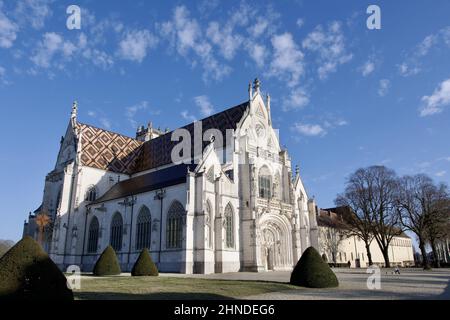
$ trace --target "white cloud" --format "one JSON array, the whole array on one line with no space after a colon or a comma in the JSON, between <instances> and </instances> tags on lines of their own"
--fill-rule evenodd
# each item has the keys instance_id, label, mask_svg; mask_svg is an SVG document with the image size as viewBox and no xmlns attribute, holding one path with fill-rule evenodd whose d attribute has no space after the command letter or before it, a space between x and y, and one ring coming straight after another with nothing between
<instances>
[{"instance_id":1,"label":"white cloud","mask_svg":"<svg viewBox=\"0 0 450 320\"><path fill-rule=\"evenodd\" d=\"M341 119L339 120L337 120L335 124L338 126L344 126L349 124L348 121Z\"/></svg>"},{"instance_id":2,"label":"white cloud","mask_svg":"<svg viewBox=\"0 0 450 320\"><path fill-rule=\"evenodd\" d=\"M18 26L5 15L2 10L2 5L0 1L0 48L8 48L12 47L14 42L17 38Z\"/></svg>"},{"instance_id":3,"label":"white cloud","mask_svg":"<svg viewBox=\"0 0 450 320\"><path fill-rule=\"evenodd\" d=\"M15 19L19 21L21 25L31 25L35 29L42 29L45 24L45 20L52 16L52 11L49 5L55 1L51 0L18 0L16 8L14 12Z\"/></svg>"},{"instance_id":4,"label":"white cloud","mask_svg":"<svg viewBox=\"0 0 450 320\"><path fill-rule=\"evenodd\" d=\"M191 122L195 122L196 120L196 118L192 115L189 114L187 110L185 110L180 113L182 117L186 120L190 121Z\"/></svg>"},{"instance_id":5,"label":"white cloud","mask_svg":"<svg viewBox=\"0 0 450 320\"><path fill-rule=\"evenodd\" d=\"M405 62L397 66L400 75L406 77L417 74L420 72L420 68L419 67L414 65L410 65Z\"/></svg>"},{"instance_id":6,"label":"white cloud","mask_svg":"<svg viewBox=\"0 0 450 320\"><path fill-rule=\"evenodd\" d=\"M114 59L107 53L103 51L96 49L87 48L87 49L83 51L83 57L91 61L94 65L103 69L107 69L113 66L114 62Z\"/></svg>"},{"instance_id":7,"label":"white cloud","mask_svg":"<svg viewBox=\"0 0 450 320\"><path fill-rule=\"evenodd\" d=\"M375 63L373 61L369 60L364 64L364 65L360 67L360 70L363 76L365 77L371 74L375 69Z\"/></svg>"},{"instance_id":8,"label":"white cloud","mask_svg":"<svg viewBox=\"0 0 450 320\"><path fill-rule=\"evenodd\" d=\"M112 127L112 125L110 120L106 118L100 118L99 120L101 124L105 129L110 130Z\"/></svg>"},{"instance_id":9,"label":"white cloud","mask_svg":"<svg viewBox=\"0 0 450 320\"><path fill-rule=\"evenodd\" d=\"M420 111L420 116L426 116L436 114L442 112L444 107L450 105L450 78L440 83L438 88L435 89L432 95L428 96L423 96L421 100L424 104Z\"/></svg>"},{"instance_id":10,"label":"white cloud","mask_svg":"<svg viewBox=\"0 0 450 320\"><path fill-rule=\"evenodd\" d=\"M196 19L191 19L189 11L187 10L185 6L176 6L172 19L159 25L161 34L181 56L188 58L192 53L195 57L192 62L192 65L195 66L197 62L195 58L199 59L201 61L204 71L203 77L205 81L211 77L216 80L220 80L231 72L231 67L219 63L214 56L212 47L202 33L199 24Z\"/></svg>"},{"instance_id":11,"label":"white cloud","mask_svg":"<svg viewBox=\"0 0 450 320\"><path fill-rule=\"evenodd\" d=\"M137 122L134 118L137 112L142 110L146 110L147 109L149 104L148 103L147 101L143 101L137 104L126 108L125 115L131 126L135 129L138 127L138 123Z\"/></svg>"},{"instance_id":12,"label":"white cloud","mask_svg":"<svg viewBox=\"0 0 450 320\"><path fill-rule=\"evenodd\" d=\"M427 36L410 51L403 62L397 66L399 74L406 77L418 74L421 70L421 66L424 60L424 57L428 55L433 48L441 48L445 46L450 47L450 25L441 29L435 33Z\"/></svg>"},{"instance_id":13,"label":"white cloud","mask_svg":"<svg viewBox=\"0 0 450 320\"><path fill-rule=\"evenodd\" d=\"M296 24L300 29L304 24L304 19L300 18L298 18L296 22Z\"/></svg>"},{"instance_id":14,"label":"white cloud","mask_svg":"<svg viewBox=\"0 0 450 320\"><path fill-rule=\"evenodd\" d=\"M435 35L430 35L426 37L425 38L419 45L418 45L416 53L420 56L424 56L428 54L429 50L436 44L438 43L438 37Z\"/></svg>"},{"instance_id":15,"label":"white cloud","mask_svg":"<svg viewBox=\"0 0 450 320\"><path fill-rule=\"evenodd\" d=\"M151 33L147 30L133 30L126 32L119 44L119 56L127 60L135 61L141 63L147 55L147 51L155 47L157 43L157 38Z\"/></svg>"},{"instance_id":16,"label":"white cloud","mask_svg":"<svg viewBox=\"0 0 450 320\"><path fill-rule=\"evenodd\" d=\"M323 127L327 129L333 129L337 127L345 126L349 124L347 120L337 118L334 116L327 116L328 119L323 122Z\"/></svg>"},{"instance_id":17,"label":"white cloud","mask_svg":"<svg viewBox=\"0 0 450 320\"><path fill-rule=\"evenodd\" d=\"M290 93L289 96L284 99L283 100L283 111L285 111L301 109L307 105L309 104L310 99L308 93L302 88L295 88L297 89L293 89Z\"/></svg>"},{"instance_id":18,"label":"white cloud","mask_svg":"<svg viewBox=\"0 0 450 320\"><path fill-rule=\"evenodd\" d=\"M243 38L239 35L233 34L233 30L232 26L228 25L221 27L218 22L214 21L210 23L206 32L207 37L216 45L219 47L221 55L226 59L230 60L233 59L237 50L241 45Z\"/></svg>"},{"instance_id":19,"label":"white cloud","mask_svg":"<svg viewBox=\"0 0 450 320\"><path fill-rule=\"evenodd\" d=\"M95 118L96 116L96 112L91 110L88 111L88 116Z\"/></svg>"},{"instance_id":20,"label":"white cloud","mask_svg":"<svg viewBox=\"0 0 450 320\"><path fill-rule=\"evenodd\" d=\"M345 44L345 39L341 27L342 26L340 22L335 21L330 24L326 31L321 25L317 26L313 32L309 33L302 43L303 48L318 54L317 60L319 65L317 71L320 79L326 79L330 73L334 73L339 65L347 63L352 59L353 55L347 52Z\"/></svg>"},{"instance_id":21,"label":"white cloud","mask_svg":"<svg viewBox=\"0 0 450 320\"><path fill-rule=\"evenodd\" d=\"M204 95L200 95L202 96L196 96L194 99L194 100L196 104L200 109L200 113L201 115L206 117L209 116L214 113L214 108L210 102L208 97Z\"/></svg>"},{"instance_id":22,"label":"white cloud","mask_svg":"<svg viewBox=\"0 0 450 320\"><path fill-rule=\"evenodd\" d=\"M10 83L6 78L6 69L4 67L0 66L0 86L1 84L6 85L10 84Z\"/></svg>"},{"instance_id":23,"label":"white cloud","mask_svg":"<svg viewBox=\"0 0 450 320\"><path fill-rule=\"evenodd\" d=\"M269 21L262 17L258 17L258 18L255 24L252 25L248 30L250 34L254 37L258 37L262 35L267 29L269 25Z\"/></svg>"},{"instance_id":24,"label":"white cloud","mask_svg":"<svg viewBox=\"0 0 450 320\"><path fill-rule=\"evenodd\" d=\"M436 171L435 176L440 177L444 177L442 176L446 175L447 172L444 170L438 172L437 173Z\"/></svg>"},{"instance_id":25,"label":"white cloud","mask_svg":"<svg viewBox=\"0 0 450 320\"><path fill-rule=\"evenodd\" d=\"M304 55L293 40L292 34L288 33L283 33L285 34L276 35L271 38L271 42L274 50L273 59L270 64L268 75L277 77L280 79L285 79L288 81L287 86L292 87L298 84L300 78L304 72L304 65L303 61Z\"/></svg>"},{"instance_id":26,"label":"white cloud","mask_svg":"<svg viewBox=\"0 0 450 320\"><path fill-rule=\"evenodd\" d=\"M383 79L379 81L378 95L382 97L384 97L388 92L390 88L390 80L386 79Z\"/></svg>"},{"instance_id":27,"label":"white cloud","mask_svg":"<svg viewBox=\"0 0 450 320\"><path fill-rule=\"evenodd\" d=\"M293 127L291 129L296 132L303 135L308 136L322 136L326 135L327 132L325 130L321 125L317 124L316 124L295 123Z\"/></svg>"},{"instance_id":28,"label":"white cloud","mask_svg":"<svg viewBox=\"0 0 450 320\"><path fill-rule=\"evenodd\" d=\"M43 34L43 38L38 45L36 50L34 54L30 59L36 66L44 68L49 68L53 59L54 55L60 53L66 57L70 57L75 50L75 46L70 42L64 41L63 37L56 33L52 32Z\"/></svg>"},{"instance_id":29,"label":"white cloud","mask_svg":"<svg viewBox=\"0 0 450 320\"><path fill-rule=\"evenodd\" d=\"M254 61L257 65L258 67L262 67L264 65L267 54L265 46L255 43L248 43L247 47L250 56Z\"/></svg>"}]
</instances>

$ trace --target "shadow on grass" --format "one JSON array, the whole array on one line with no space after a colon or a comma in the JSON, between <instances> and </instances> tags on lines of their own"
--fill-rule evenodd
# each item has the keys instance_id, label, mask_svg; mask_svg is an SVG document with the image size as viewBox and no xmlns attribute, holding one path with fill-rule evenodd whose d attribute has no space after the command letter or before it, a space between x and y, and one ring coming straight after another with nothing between
<instances>
[{"instance_id":1,"label":"shadow on grass","mask_svg":"<svg viewBox=\"0 0 450 320\"><path fill-rule=\"evenodd\" d=\"M171 292L157 293L127 293L105 292L74 292L75 299L78 300L235 300L234 298L216 294L194 292L190 293Z\"/></svg>"}]
</instances>

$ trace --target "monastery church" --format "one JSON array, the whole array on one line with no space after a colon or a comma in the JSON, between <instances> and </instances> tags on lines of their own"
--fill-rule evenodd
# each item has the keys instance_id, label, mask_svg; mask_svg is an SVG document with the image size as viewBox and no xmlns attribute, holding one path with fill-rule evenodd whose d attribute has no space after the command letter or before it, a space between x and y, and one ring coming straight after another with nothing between
<instances>
[{"instance_id":1,"label":"monastery church","mask_svg":"<svg viewBox=\"0 0 450 320\"><path fill-rule=\"evenodd\" d=\"M272 126L270 96L262 97L259 79L249 85L247 101L201 120L200 138L196 137L198 122L186 125L182 129L201 141L199 156L191 147L189 161L178 163L173 161L173 150L180 142L172 137L178 131L164 132L149 126L138 128L135 139L79 122L77 118L78 104L74 103L66 133L62 138L54 169L46 176L42 203L24 224L24 234L39 239L55 263L64 270L71 265L79 265L82 271L91 271L100 254L110 244L116 252L123 271L130 271L142 249L147 247L161 272L196 273L216 273L246 271L291 270L307 247L318 247L317 207L313 199L309 198L298 171L292 172L291 160L286 149L282 148L277 132ZM51 218L43 234L38 231L36 216L46 213Z\"/></svg>"}]
</instances>

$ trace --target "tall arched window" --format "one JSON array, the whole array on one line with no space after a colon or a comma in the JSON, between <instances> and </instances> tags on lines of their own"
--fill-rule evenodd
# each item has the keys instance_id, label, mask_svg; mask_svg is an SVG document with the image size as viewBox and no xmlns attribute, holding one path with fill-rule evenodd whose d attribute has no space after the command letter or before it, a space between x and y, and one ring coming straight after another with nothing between
<instances>
[{"instance_id":1,"label":"tall arched window","mask_svg":"<svg viewBox=\"0 0 450 320\"><path fill-rule=\"evenodd\" d=\"M90 223L89 227L88 240L88 253L96 253L97 251L98 244L99 230L99 223L97 217L94 216Z\"/></svg>"},{"instance_id":2,"label":"tall arched window","mask_svg":"<svg viewBox=\"0 0 450 320\"><path fill-rule=\"evenodd\" d=\"M122 247L123 231L123 220L121 214L118 212L116 212L113 217L111 224L110 237L110 243L114 250L117 252L121 251Z\"/></svg>"},{"instance_id":3,"label":"tall arched window","mask_svg":"<svg viewBox=\"0 0 450 320\"><path fill-rule=\"evenodd\" d=\"M179 201L175 201L169 209L167 217L166 228L166 247L171 249L180 248L182 247L182 237L183 231L182 227L183 223L183 218L186 211Z\"/></svg>"},{"instance_id":4,"label":"tall arched window","mask_svg":"<svg viewBox=\"0 0 450 320\"><path fill-rule=\"evenodd\" d=\"M91 186L86 193L85 197L85 201L87 201L91 202L96 200L97 196L97 192L95 186Z\"/></svg>"},{"instance_id":5,"label":"tall arched window","mask_svg":"<svg viewBox=\"0 0 450 320\"><path fill-rule=\"evenodd\" d=\"M208 200L206 204L205 223L205 230L206 244L208 248L212 248L213 238L213 218L211 205L209 201Z\"/></svg>"},{"instance_id":6,"label":"tall arched window","mask_svg":"<svg viewBox=\"0 0 450 320\"><path fill-rule=\"evenodd\" d=\"M259 185L259 195L261 198L270 199L271 197L272 192L271 187L271 174L269 170L266 166L264 166L260 169L258 177Z\"/></svg>"},{"instance_id":7,"label":"tall arched window","mask_svg":"<svg viewBox=\"0 0 450 320\"><path fill-rule=\"evenodd\" d=\"M224 217L225 221L226 244L226 247L231 248L235 247L234 246L234 227L233 210L231 206L231 204L228 204L225 209Z\"/></svg>"},{"instance_id":8,"label":"tall arched window","mask_svg":"<svg viewBox=\"0 0 450 320\"><path fill-rule=\"evenodd\" d=\"M150 250L151 244L151 215L149 209L145 206L143 206L140 211L137 219L136 232L136 250L140 250L146 248Z\"/></svg>"}]
</instances>

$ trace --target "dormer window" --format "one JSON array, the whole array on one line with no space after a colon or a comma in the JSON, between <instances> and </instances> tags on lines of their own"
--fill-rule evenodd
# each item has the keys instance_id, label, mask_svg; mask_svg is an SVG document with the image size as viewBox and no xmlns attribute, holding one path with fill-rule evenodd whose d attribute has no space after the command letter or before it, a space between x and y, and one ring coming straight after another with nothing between
<instances>
[{"instance_id":1,"label":"dormer window","mask_svg":"<svg viewBox=\"0 0 450 320\"><path fill-rule=\"evenodd\" d=\"M85 197L85 201L91 202L96 200L97 196L97 192L95 187L93 186L91 187L90 187L86 193Z\"/></svg>"}]
</instances>

